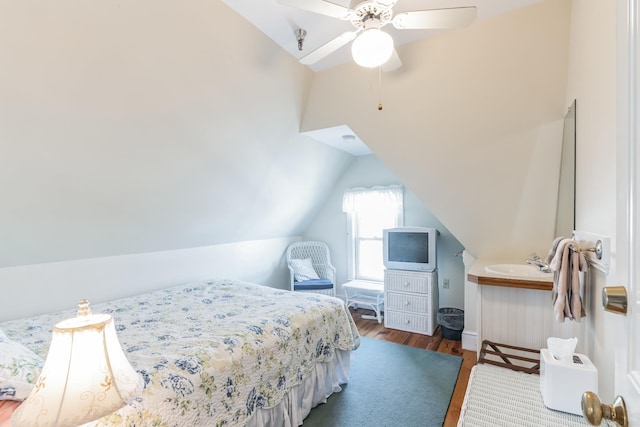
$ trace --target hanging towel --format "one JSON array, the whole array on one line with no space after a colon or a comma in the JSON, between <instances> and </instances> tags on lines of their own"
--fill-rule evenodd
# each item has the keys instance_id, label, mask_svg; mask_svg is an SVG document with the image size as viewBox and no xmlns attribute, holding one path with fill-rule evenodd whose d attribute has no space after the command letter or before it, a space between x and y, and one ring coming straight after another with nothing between
<instances>
[{"instance_id":1,"label":"hanging towel","mask_svg":"<svg viewBox=\"0 0 640 427\"><path fill-rule=\"evenodd\" d=\"M544 261L548 266L551 263L553 258L556 254L559 243L563 240L567 238L566 237L560 236L555 238L550 249L548 254Z\"/></svg>"},{"instance_id":2,"label":"hanging towel","mask_svg":"<svg viewBox=\"0 0 640 427\"><path fill-rule=\"evenodd\" d=\"M578 321L585 316L585 312L582 303L580 292L580 271L586 272L588 267L586 260L580 250L578 243L571 239L555 239L552 248L555 247L555 253L549 265L554 272L554 283L552 295L552 299L554 311L554 315L557 321L564 322L565 318Z\"/></svg>"}]
</instances>

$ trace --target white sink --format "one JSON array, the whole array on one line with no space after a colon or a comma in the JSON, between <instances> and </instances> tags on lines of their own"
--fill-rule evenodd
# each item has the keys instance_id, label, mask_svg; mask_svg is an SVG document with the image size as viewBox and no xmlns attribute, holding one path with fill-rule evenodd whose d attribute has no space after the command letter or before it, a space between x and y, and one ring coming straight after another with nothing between
<instances>
[{"instance_id":1,"label":"white sink","mask_svg":"<svg viewBox=\"0 0 640 427\"><path fill-rule=\"evenodd\" d=\"M539 278L550 279L553 277L553 273L546 273L541 271L536 267L526 264L496 264L485 266L485 271L492 274L514 277L531 278Z\"/></svg>"}]
</instances>

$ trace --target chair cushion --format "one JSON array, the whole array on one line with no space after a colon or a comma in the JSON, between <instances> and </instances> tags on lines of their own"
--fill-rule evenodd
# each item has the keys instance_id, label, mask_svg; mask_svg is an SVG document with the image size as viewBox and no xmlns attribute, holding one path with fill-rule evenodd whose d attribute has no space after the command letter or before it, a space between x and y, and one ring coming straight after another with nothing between
<instances>
[{"instance_id":1,"label":"chair cushion","mask_svg":"<svg viewBox=\"0 0 640 427\"><path fill-rule=\"evenodd\" d=\"M304 259L291 259L290 263L294 271L294 281L303 281L316 279L320 279L317 273L313 267L312 261L309 257Z\"/></svg>"},{"instance_id":2,"label":"chair cushion","mask_svg":"<svg viewBox=\"0 0 640 427\"><path fill-rule=\"evenodd\" d=\"M330 280L326 279L311 279L313 280L298 281L294 281L294 290L314 290L331 289L333 288L333 284Z\"/></svg>"}]
</instances>

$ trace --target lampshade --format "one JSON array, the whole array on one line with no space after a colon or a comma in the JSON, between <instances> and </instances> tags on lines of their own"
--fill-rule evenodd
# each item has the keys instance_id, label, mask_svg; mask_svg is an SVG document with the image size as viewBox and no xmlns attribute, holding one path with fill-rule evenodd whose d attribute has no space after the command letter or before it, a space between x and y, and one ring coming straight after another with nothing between
<instances>
[{"instance_id":1,"label":"lampshade","mask_svg":"<svg viewBox=\"0 0 640 427\"><path fill-rule=\"evenodd\" d=\"M48 355L39 378L30 394L14 413L11 419L11 427L74 427L95 420L111 413L126 405L135 395L141 386L142 379L131 366L125 356L118 341L112 317L107 314L91 315L88 301L80 301L77 317L59 322L54 328Z\"/></svg>"},{"instance_id":2,"label":"lampshade","mask_svg":"<svg viewBox=\"0 0 640 427\"><path fill-rule=\"evenodd\" d=\"M368 28L352 43L352 55L355 62L362 67L372 68L377 67L383 64L391 58L394 48L393 40L390 35L376 28Z\"/></svg>"}]
</instances>

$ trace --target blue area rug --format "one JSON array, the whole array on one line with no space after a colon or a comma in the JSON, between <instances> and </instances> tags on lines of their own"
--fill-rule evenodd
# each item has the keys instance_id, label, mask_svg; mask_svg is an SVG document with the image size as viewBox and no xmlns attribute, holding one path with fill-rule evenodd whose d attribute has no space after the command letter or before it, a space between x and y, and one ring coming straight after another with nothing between
<instances>
[{"instance_id":1,"label":"blue area rug","mask_svg":"<svg viewBox=\"0 0 640 427\"><path fill-rule=\"evenodd\" d=\"M439 427L443 425L462 361L460 357L374 339L362 337L362 344L352 355L349 383L343 386L343 390L330 396L326 403L314 408L304 422L303 427L356 427L360 426L375 427Z\"/></svg>"}]
</instances>

